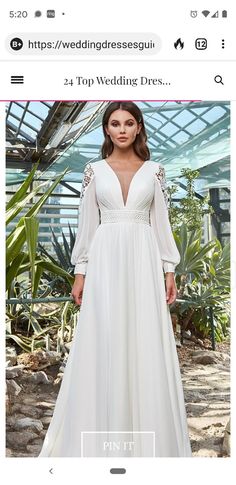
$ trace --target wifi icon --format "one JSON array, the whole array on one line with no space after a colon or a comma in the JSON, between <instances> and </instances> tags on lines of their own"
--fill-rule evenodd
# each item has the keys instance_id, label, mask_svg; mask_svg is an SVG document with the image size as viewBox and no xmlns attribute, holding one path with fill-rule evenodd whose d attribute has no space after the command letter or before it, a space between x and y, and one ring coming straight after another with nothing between
<instances>
[{"instance_id":1,"label":"wifi icon","mask_svg":"<svg viewBox=\"0 0 236 485\"><path fill-rule=\"evenodd\" d=\"M207 17L210 13L210 11L204 10L203 12L202 10L202 14L205 16L203 17Z\"/></svg>"}]
</instances>

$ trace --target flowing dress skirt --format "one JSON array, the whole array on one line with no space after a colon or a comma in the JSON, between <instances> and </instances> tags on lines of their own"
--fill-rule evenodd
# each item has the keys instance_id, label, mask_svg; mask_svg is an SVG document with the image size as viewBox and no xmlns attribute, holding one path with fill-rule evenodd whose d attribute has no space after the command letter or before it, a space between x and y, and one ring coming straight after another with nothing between
<instances>
[{"instance_id":1,"label":"flowing dress skirt","mask_svg":"<svg viewBox=\"0 0 236 485\"><path fill-rule=\"evenodd\" d=\"M82 300L78 321L51 422L39 457L53 456L68 457L179 457L192 456L190 446L181 376L169 308L166 302L165 285L161 259L151 225L119 222L99 225L91 244Z\"/></svg>"}]
</instances>

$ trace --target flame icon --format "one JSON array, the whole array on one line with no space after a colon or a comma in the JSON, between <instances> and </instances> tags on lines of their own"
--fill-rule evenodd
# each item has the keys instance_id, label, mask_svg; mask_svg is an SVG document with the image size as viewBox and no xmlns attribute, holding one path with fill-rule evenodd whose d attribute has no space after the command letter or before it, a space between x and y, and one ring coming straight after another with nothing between
<instances>
[{"instance_id":1,"label":"flame icon","mask_svg":"<svg viewBox=\"0 0 236 485\"><path fill-rule=\"evenodd\" d=\"M178 38L176 42L174 44L175 49L180 49L182 50L184 46L184 42L182 42L181 38Z\"/></svg>"}]
</instances>

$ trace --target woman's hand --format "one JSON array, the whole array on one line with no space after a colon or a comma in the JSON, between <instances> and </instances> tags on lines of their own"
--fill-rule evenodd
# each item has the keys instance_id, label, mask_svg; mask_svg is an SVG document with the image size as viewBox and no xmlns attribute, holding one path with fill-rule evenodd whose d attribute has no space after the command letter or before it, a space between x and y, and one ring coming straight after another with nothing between
<instances>
[{"instance_id":1,"label":"woman's hand","mask_svg":"<svg viewBox=\"0 0 236 485\"><path fill-rule=\"evenodd\" d=\"M166 298L167 304L171 304L172 303L176 300L177 296L177 289L175 281L175 274L172 272L168 272L164 275L166 275L165 284L166 282Z\"/></svg>"},{"instance_id":2,"label":"woman's hand","mask_svg":"<svg viewBox=\"0 0 236 485\"><path fill-rule=\"evenodd\" d=\"M76 274L75 276L75 280L71 291L71 295L74 299L75 304L77 305L81 305L82 301L83 292L84 282L85 277L81 274Z\"/></svg>"}]
</instances>

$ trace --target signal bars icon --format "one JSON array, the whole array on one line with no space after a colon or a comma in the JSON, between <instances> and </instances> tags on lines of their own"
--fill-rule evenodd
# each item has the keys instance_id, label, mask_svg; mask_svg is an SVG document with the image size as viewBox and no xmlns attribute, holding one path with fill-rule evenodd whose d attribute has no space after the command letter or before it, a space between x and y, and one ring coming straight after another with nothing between
<instances>
[{"instance_id":1,"label":"signal bars icon","mask_svg":"<svg viewBox=\"0 0 236 485\"><path fill-rule=\"evenodd\" d=\"M207 10L203 10L205 11L202 11L202 13L204 17L208 17L208 16L211 12ZM223 18L227 18L227 10L223 10L221 13L222 17ZM219 11L217 11L212 15L210 16L213 18L218 18L219 16Z\"/></svg>"}]
</instances>

